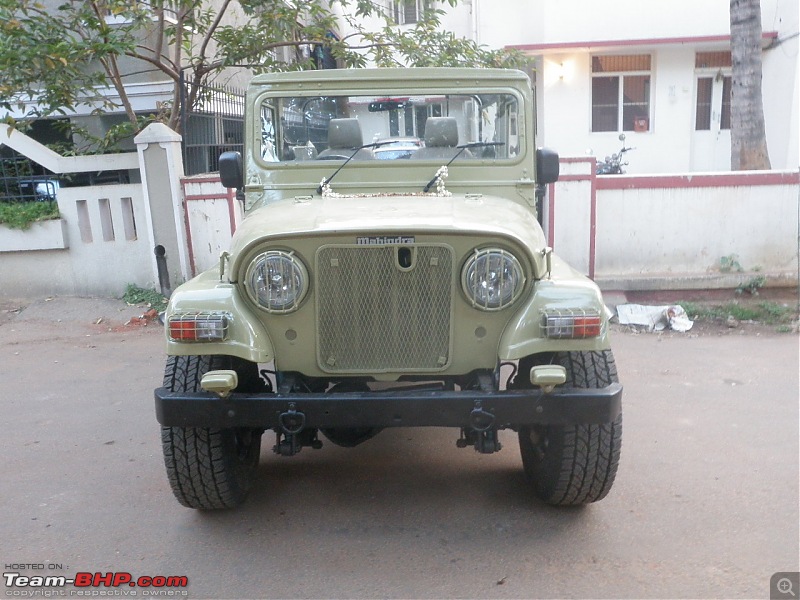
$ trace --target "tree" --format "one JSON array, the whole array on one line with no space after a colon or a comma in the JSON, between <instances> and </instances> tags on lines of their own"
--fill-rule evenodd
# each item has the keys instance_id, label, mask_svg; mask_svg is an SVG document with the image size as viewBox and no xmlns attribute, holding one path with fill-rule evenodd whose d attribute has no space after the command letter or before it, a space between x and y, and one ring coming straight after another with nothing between
<instances>
[{"instance_id":1,"label":"tree","mask_svg":"<svg viewBox=\"0 0 800 600\"><path fill-rule=\"evenodd\" d=\"M5 121L13 124L12 107L22 111L26 119L68 115L81 105L90 105L98 112L123 109L128 117L127 132L139 130L144 123L134 110L125 88L125 77L132 72L154 71L175 82L171 103L156 117L179 131L181 111L199 103L201 86L233 67L246 67L254 73L276 70L316 68L314 53L308 49L325 50L348 66L363 66L372 58L378 65L460 65L517 66L522 60L519 54L492 51L439 29L442 10L427 8L414 28L395 28L379 0L338 0L338 14L326 0L65 0L55 9L34 0L0 0L0 106L6 109ZM375 31L365 29L365 19L383 18L384 26ZM295 61L287 63L276 55L281 47L293 50ZM183 107L179 83L184 78L188 82L187 107ZM340 40L335 34L342 22L353 32ZM117 92L118 102L102 92L110 86ZM113 136L108 136L103 145L111 144ZM453 7L458 0L446 0Z\"/></svg>"},{"instance_id":2,"label":"tree","mask_svg":"<svg viewBox=\"0 0 800 600\"><path fill-rule=\"evenodd\" d=\"M763 109L762 86L761 38L762 34L760 0L730 0L731 54L732 58L731 123L731 162L733 170L771 169L767 148Z\"/></svg>"}]
</instances>

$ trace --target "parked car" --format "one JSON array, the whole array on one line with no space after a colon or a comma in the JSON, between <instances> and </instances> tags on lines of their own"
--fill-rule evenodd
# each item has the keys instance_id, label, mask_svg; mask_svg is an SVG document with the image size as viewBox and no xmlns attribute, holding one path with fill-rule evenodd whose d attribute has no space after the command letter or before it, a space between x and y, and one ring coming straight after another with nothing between
<instances>
[{"instance_id":1,"label":"parked car","mask_svg":"<svg viewBox=\"0 0 800 600\"><path fill-rule=\"evenodd\" d=\"M23 201L56 201L57 197L57 193L60 187L60 182L56 179L46 177L44 178L38 178L22 179L18 180L18 184L20 192L19 199Z\"/></svg>"},{"instance_id":2,"label":"parked car","mask_svg":"<svg viewBox=\"0 0 800 600\"><path fill-rule=\"evenodd\" d=\"M621 453L621 391L610 343L607 312L597 285L571 268L550 249L536 216L536 189L558 179L558 154L536 147L532 87L524 72L496 69L403 68L272 73L254 77L247 93L245 151L224 153L219 160L221 181L243 199L247 214L217 266L174 290L165 316L167 358L163 386L154 391L168 480L179 503L195 509L229 508L242 503L256 474L264 431L275 432L274 453L285 458L323 446L323 439L345 448L363 444L388 427L444 426L458 430L457 445L488 454L502 450L499 430L516 431L531 495L554 505L575 505L601 500L612 489ZM399 139L383 145L401 121L424 145ZM298 161L294 148L320 148L319 127L326 128L325 150ZM409 152L402 160L374 160L383 152ZM296 109L325 104L329 112Z\"/></svg>"},{"instance_id":3,"label":"parked car","mask_svg":"<svg viewBox=\"0 0 800 600\"><path fill-rule=\"evenodd\" d=\"M419 149L425 146L423 141L415 137L399 137L395 138L389 138L382 140L375 140L382 144L374 149L373 152L376 159L385 160L408 159Z\"/></svg>"}]
</instances>

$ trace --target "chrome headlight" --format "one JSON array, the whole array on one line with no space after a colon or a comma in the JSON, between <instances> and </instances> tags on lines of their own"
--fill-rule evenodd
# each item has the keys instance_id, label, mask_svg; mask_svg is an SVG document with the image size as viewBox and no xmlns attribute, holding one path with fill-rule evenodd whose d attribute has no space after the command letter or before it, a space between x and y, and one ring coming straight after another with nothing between
<instances>
[{"instance_id":1,"label":"chrome headlight","mask_svg":"<svg viewBox=\"0 0 800 600\"><path fill-rule=\"evenodd\" d=\"M490 248L491 249L476 250L464 266L462 277L462 286L467 297L475 307L485 310L499 310L513 303L519 296L523 289L525 281L524 272L521 265L514 255L502 249Z\"/></svg>"},{"instance_id":2,"label":"chrome headlight","mask_svg":"<svg viewBox=\"0 0 800 600\"><path fill-rule=\"evenodd\" d=\"M252 298L262 307L271 312L290 312L297 309L308 288L308 277L304 264L290 252L271 250L257 256L253 261L248 269L246 277L249 292Z\"/></svg>"}]
</instances>

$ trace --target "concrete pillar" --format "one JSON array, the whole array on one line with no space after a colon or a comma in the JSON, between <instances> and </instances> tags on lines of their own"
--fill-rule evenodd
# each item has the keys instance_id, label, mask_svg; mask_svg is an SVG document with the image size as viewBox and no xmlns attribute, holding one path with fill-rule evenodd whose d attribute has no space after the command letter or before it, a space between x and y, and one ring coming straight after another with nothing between
<instances>
[{"instance_id":1,"label":"concrete pillar","mask_svg":"<svg viewBox=\"0 0 800 600\"><path fill-rule=\"evenodd\" d=\"M134 138L139 158L148 231L152 256L152 264L155 281L159 282L162 294L169 295L174 288L189 278L189 266L183 202L180 181L184 173L181 150L181 136L162 123L152 123Z\"/></svg>"}]
</instances>

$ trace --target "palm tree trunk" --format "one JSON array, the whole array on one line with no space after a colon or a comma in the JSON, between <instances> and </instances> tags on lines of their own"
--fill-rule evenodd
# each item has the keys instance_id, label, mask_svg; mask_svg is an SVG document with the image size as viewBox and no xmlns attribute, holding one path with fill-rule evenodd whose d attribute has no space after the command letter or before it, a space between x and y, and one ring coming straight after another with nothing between
<instances>
[{"instance_id":1,"label":"palm tree trunk","mask_svg":"<svg viewBox=\"0 0 800 600\"><path fill-rule=\"evenodd\" d=\"M760 0L730 0L730 15L732 70L731 111L731 164L733 170L771 169L767 147L763 112L762 83L761 40L762 34Z\"/></svg>"}]
</instances>

